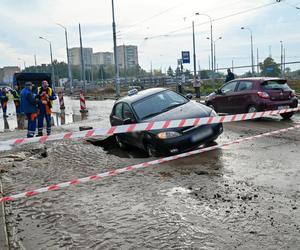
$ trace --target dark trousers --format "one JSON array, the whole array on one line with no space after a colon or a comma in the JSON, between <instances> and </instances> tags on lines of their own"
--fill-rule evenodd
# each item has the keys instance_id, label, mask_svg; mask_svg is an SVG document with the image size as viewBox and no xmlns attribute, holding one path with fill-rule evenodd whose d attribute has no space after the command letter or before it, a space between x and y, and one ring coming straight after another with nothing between
<instances>
[{"instance_id":1,"label":"dark trousers","mask_svg":"<svg viewBox=\"0 0 300 250\"><path fill-rule=\"evenodd\" d=\"M36 129L36 114L30 113L26 113L26 115L28 122L28 127L27 138L34 137L34 136Z\"/></svg>"},{"instance_id":2,"label":"dark trousers","mask_svg":"<svg viewBox=\"0 0 300 250\"><path fill-rule=\"evenodd\" d=\"M200 98L200 87L194 87L196 96L196 98Z\"/></svg>"},{"instance_id":3,"label":"dark trousers","mask_svg":"<svg viewBox=\"0 0 300 250\"><path fill-rule=\"evenodd\" d=\"M44 118L46 119L47 131L47 135L50 135L51 133L51 115L46 114L46 112L40 111L39 115L38 116L38 135L42 135L43 133L43 124Z\"/></svg>"}]
</instances>

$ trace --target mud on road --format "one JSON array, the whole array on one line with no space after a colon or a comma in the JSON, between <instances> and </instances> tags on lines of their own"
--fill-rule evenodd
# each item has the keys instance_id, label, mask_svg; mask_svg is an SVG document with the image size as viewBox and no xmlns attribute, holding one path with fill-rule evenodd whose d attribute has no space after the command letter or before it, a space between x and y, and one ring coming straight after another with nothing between
<instances>
[{"instance_id":1,"label":"mud on road","mask_svg":"<svg viewBox=\"0 0 300 250\"><path fill-rule=\"evenodd\" d=\"M299 211L300 185L300 134L298 129L284 134L262 138L184 159L104 179L91 183L48 193L6 204L6 213L10 245L11 249L242 249L297 249L300 244L300 215ZM1 153L2 180L5 194L10 194L114 169L150 160L143 153L131 148L126 151L120 151L111 144L104 149L84 141L51 142L44 146L28 145L17 150L17 157L13 158L11 152ZM288 127L300 121L298 114L292 121L282 121L278 118L226 124L224 134L216 141L219 143L228 142L239 138Z\"/></svg>"}]
</instances>

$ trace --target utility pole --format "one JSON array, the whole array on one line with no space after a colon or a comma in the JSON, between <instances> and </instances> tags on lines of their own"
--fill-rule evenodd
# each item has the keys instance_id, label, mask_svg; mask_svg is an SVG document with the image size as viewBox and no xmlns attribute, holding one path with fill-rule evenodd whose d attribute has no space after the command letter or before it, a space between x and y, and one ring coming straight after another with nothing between
<instances>
[{"instance_id":1,"label":"utility pole","mask_svg":"<svg viewBox=\"0 0 300 250\"><path fill-rule=\"evenodd\" d=\"M257 61L257 74L259 74L259 50L257 47L257 59L256 57Z\"/></svg>"},{"instance_id":2,"label":"utility pole","mask_svg":"<svg viewBox=\"0 0 300 250\"><path fill-rule=\"evenodd\" d=\"M81 65L81 80L83 81L84 85L84 90L86 93L86 79L85 68L84 59L83 50L82 41L81 26L79 22L79 31L80 45L80 49Z\"/></svg>"},{"instance_id":3,"label":"utility pole","mask_svg":"<svg viewBox=\"0 0 300 250\"><path fill-rule=\"evenodd\" d=\"M284 47L283 60L283 66L284 72L284 76L285 78L286 66L286 51Z\"/></svg>"},{"instance_id":4,"label":"utility pole","mask_svg":"<svg viewBox=\"0 0 300 250\"><path fill-rule=\"evenodd\" d=\"M37 67L37 61L36 54L34 54L34 57L35 69L36 74L38 72Z\"/></svg>"},{"instance_id":5,"label":"utility pole","mask_svg":"<svg viewBox=\"0 0 300 250\"><path fill-rule=\"evenodd\" d=\"M280 63L281 67L280 66L281 69L281 77L284 77L283 66L283 41L280 41L281 47L281 65Z\"/></svg>"},{"instance_id":6,"label":"utility pole","mask_svg":"<svg viewBox=\"0 0 300 250\"><path fill-rule=\"evenodd\" d=\"M127 85L127 67L126 63L127 65L126 54L126 47L123 43L123 53L124 61L123 59L124 65L124 73L125 81L125 85Z\"/></svg>"},{"instance_id":7,"label":"utility pole","mask_svg":"<svg viewBox=\"0 0 300 250\"><path fill-rule=\"evenodd\" d=\"M114 6L114 0L112 0L112 15L113 23L112 21L113 35L114 52L115 68L115 83L116 93L116 97L119 97L120 95L120 84L119 73L119 69L117 53L117 49L116 32L116 25L115 21Z\"/></svg>"},{"instance_id":8,"label":"utility pole","mask_svg":"<svg viewBox=\"0 0 300 250\"><path fill-rule=\"evenodd\" d=\"M197 74L196 65L196 58L195 43L195 38L194 25L194 21L192 21L193 38L193 62L194 66L193 64L194 68L194 77L195 79Z\"/></svg>"}]
</instances>

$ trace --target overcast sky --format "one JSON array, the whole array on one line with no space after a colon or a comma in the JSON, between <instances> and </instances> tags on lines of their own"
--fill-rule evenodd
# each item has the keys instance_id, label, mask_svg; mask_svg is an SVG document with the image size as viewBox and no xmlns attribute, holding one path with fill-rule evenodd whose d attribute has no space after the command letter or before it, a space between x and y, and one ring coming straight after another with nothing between
<instances>
[{"instance_id":1,"label":"overcast sky","mask_svg":"<svg viewBox=\"0 0 300 250\"><path fill-rule=\"evenodd\" d=\"M199 62L202 69L208 68L208 58L210 54L210 42L205 38L211 35L207 16L194 16L195 12L209 14L213 20L214 38L223 37L216 44L217 63L219 67L230 67L233 58L235 65L250 65L250 33L246 30L240 30L241 26L246 26L252 29L254 42L255 55L258 47L260 59L267 57L271 52L276 61L280 63L280 40L284 42L286 49L286 61L300 61L300 48L298 44L300 40L299 26L300 22L300 11L292 6L300 6L300 0L283 0L280 4L273 0L209 0L115 0L115 11L118 35L118 44L129 44L138 45L140 65L149 71L152 62L154 68L160 68L164 71L170 64L174 68L182 50L192 50L192 35L191 22L195 20L197 64ZM79 47L78 22L82 25L83 47L92 47L95 53L97 51L113 51L112 32L111 0L0 0L0 67L10 65L24 65L18 58L26 61L27 66L34 64L34 54L36 54L38 64L49 63L49 47L45 41L38 39L40 35L52 41L54 58L60 61L66 61L64 30L54 23L60 23L68 27L69 41L69 47ZM248 10L249 12L218 20L215 19ZM292 69L299 68L295 64ZM185 67L192 68L192 64ZM264 6L271 3L276 4Z\"/></svg>"}]
</instances>

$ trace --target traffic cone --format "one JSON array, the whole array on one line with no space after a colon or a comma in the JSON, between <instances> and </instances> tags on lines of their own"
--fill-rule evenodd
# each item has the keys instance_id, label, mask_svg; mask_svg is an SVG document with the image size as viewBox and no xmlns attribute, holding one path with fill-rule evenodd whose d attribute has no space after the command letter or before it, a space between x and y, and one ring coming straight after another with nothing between
<instances>
[{"instance_id":1,"label":"traffic cone","mask_svg":"<svg viewBox=\"0 0 300 250\"><path fill-rule=\"evenodd\" d=\"M80 112L83 113L87 113L88 111L86 107L85 98L83 92L84 91L80 91Z\"/></svg>"}]
</instances>

